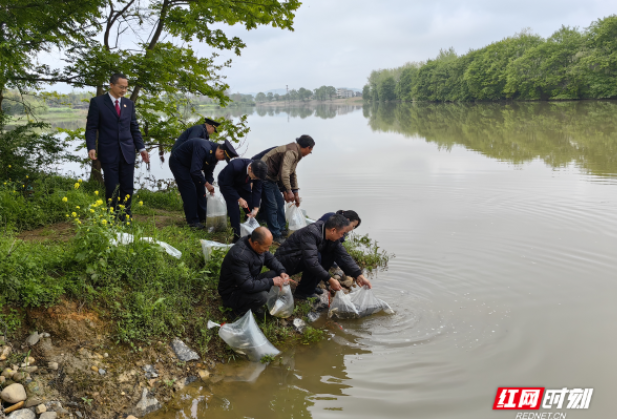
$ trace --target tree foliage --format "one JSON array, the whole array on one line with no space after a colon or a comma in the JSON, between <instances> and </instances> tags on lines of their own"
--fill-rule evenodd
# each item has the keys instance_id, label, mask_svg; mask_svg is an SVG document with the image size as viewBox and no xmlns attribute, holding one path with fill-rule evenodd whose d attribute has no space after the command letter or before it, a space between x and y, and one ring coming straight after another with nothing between
<instances>
[{"instance_id":1,"label":"tree foliage","mask_svg":"<svg viewBox=\"0 0 617 419\"><path fill-rule=\"evenodd\" d=\"M546 40L526 30L480 49L458 56L453 49L441 50L438 56L423 63L409 63L399 68L372 71L363 90L364 99L370 101L429 101L444 102L514 100L546 100L598 98L617 98L617 84L614 80L617 75L617 16L613 15L593 22L585 31L563 26ZM396 82L394 98L390 95L392 79Z\"/></svg>"}]
</instances>

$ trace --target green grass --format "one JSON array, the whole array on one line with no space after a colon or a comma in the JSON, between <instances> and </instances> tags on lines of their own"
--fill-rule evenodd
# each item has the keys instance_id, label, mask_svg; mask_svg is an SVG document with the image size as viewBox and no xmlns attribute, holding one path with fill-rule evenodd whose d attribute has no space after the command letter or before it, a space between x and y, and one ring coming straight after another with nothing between
<instances>
[{"instance_id":1,"label":"green grass","mask_svg":"<svg viewBox=\"0 0 617 419\"><path fill-rule=\"evenodd\" d=\"M122 214L111 214L104 205L102 187L94 183L56 176L33 174L25 179L0 182L0 312L0 333L18 333L24 323L26 309L51 307L62 300L77 302L81 307L95 312L110 323L114 340L134 345L138 342L150 342L153 338L189 337L203 355L221 342L206 325L209 319L219 322L227 321L228 312L222 306L217 292L218 278L226 250L214 250L206 265L198 239L224 241L224 237L193 231L182 224L182 203L176 190L165 192L138 191L133 198L135 218L129 222ZM370 262L383 264L388 260L369 238L351 239L348 247L363 265ZM257 320L266 336L274 343L293 340L298 334L281 320L269 317ZM150 237L169 244L182 252L181 259L172 258L158 245L138 240L142 237ZM299 338L303 345L320 340L326 332L311 328ZM131 233L136 239L131 244L115 246L109 243L118 233ZM19 235L22 231L42 227L37 240L22 240ZM303 318L310 310L309 303L298 303L293 315ZM163 227L156 224L162 215L179 221ZM65 226L63 240L58 239L59 225ZM365 254L353 245L361 245L370 250Z\"/></svg>"}]
</instances>

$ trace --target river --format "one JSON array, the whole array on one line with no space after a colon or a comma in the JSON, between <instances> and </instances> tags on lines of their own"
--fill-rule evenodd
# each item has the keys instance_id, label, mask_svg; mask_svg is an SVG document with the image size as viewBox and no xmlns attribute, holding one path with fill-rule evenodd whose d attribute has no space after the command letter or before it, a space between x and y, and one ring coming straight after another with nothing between
<instances>
[{"instance_id":1,"label":"river","mask_svg":"<svg viewBox=\"0 0 617 419\"><path fill-rule=\"evenodd\" d=\"M312 218L337 209L354 209L363 220L357 233L370 235L387 251L395 254L387 270L373 275L374 293L391 304L396 315L379 315L358 320L319 323L329 331L329 339L316 345L285 348L282 362L262 368L243 361L221 366L215 383L193 383L164 411L153 414L152 418L511 418L524 410L492 411L498 387L594 388L589 409L563 409L539 409L540 413L564 413L571 419L612 417L611 394L617 387L617 338L614 334L617 257L617 102L564 102L521 104L415 105L249 110L250 135L241 150L248 157L270 146L285 144L306 133L316 140L314 152L297 166L304 208ZM166 164L156 162L151 169L156 176L170 177Z\"/></svg>"}]
</instances>

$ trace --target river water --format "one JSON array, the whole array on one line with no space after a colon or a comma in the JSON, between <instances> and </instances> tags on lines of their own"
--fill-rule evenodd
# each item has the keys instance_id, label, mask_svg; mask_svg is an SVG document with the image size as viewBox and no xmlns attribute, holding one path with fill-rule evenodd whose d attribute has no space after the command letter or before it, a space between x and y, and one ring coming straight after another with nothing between
<instances>
[{"instance_id":1,"label":"river water","mask_svg":"<svg viewBox=\"0 0 617 419\"><path fill-rule=\"evenodd\" d=\"M617 102L570 102L507 105L421 105L249 110L250 137L241 150L248 157L267 147L289 143L302 134L311 134L317 143L313 153L297 166L304 208L312 218L337 209L356 209L363 221L357 233L368 234L394 255L387 270L373 276L374 294L390 303L397 313L361 319L319 323L329 331L329 339L316 345L287 348L280 363L261 368L244 361L220 367L216 384L194 383L167 409L151 416L158 418L515 418L522 410L492 411L498 387L594 388L588 410L563 409L540 409L540 413L564 413L571 419L613 417L612 392L617 390L617 339L613 323L617 316L617 245ZM169 173L166 164L151 168L158 177Z\"/></svg>"}]
</instances>

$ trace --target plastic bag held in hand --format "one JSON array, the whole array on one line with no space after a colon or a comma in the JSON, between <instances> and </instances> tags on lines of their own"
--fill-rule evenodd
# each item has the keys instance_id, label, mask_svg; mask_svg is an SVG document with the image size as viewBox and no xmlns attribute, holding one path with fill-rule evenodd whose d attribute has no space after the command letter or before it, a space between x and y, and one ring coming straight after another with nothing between
<instances>
[{"instance_id":1,"label":"plastic bag held in hand","mask_svg":"<svg viewBox=\"0 0 617 419\"><path fill-rule=\"evenodd\" d=\"M256 323L250 309L246 314L236 321L232 323L228 323L221 325L208 320L208 329L219 327L218 335L236 352L247 356L252 361L257 362L267 355L276 356L281 352L269 342Z\"/></svg>"},{"instance_id":2,"label":"plastic bag held in hand","mask_svg":"<svg viewBox=\"0 0 617 419\"><path fill-rule=\"evenodd\" d=\"M342 291L337 291L334 298L331 303L328 313L328 317L337 316L335 317L343 319L348 318L356 318L360 316L356 308L351 299L350 295L346 294Z\"/></svg>"},{"instance_id":3,"label":"plastic bag held in hand","mask_svg":"<svg viewBox=\"0 0 617 419\"><path fill-rule=\"evenodd\" d=\"M253 230L259 227L260 225L258 221L253 217L249 217L246 222L241 224L240 226L241 232L241 237L243 237L252 234Z\"/></svg>"},{"instance_id":4,"label":"plastic bag held in hand","mask_svg":"<svg viewBox=\"0 0 617 419\"><path fill-rule=\"evenodd\" d=\"M226 202L220 191L216 190L214 195L207 194L207 205L206 224L206 228L216 231L227 231L227 207Z\"/></svg>"},{"instance_id":5,"label":"plastic bag held in hand","mask_svg":"<svg viewBox=\"0 0 617 419\"><path fill-rule=\"evenodd\" d=\"M295 231L307 226L307 222L305 217L300 208L295 206L295 204L291 204L288 208L286 215L286 219L288 223L288 227L290 231Z\"/></svg>"},{"instance_id":6,"label":"plastic bag held in hand","mask_svg":"<svg viewBox=\"0 0 617 419\"><path fill-rule=\"evenodd\" d=\"M394 312L388 303L376 297L371 289L366 286L364 286L356 291L349 294L350 299L357 309L358 317L362 317L374 314L383 311L388 314L394 314Z\"/></svg>"},{"instance_id":7,"label":"plastic bag held in hand","mask_svg":"<svg viewBox=\"0 0 617 419\"><path fill-rule=\"evenodd\" d=\"M292 292L289 284L283 286L282 291L277 285L273 286L269 292L266 303L269 311L271 315L282 318L286 318L292 315L294 310L294 302Z\"/></svg>"}]
</instances>

